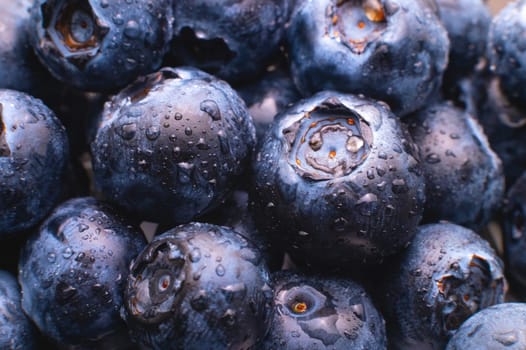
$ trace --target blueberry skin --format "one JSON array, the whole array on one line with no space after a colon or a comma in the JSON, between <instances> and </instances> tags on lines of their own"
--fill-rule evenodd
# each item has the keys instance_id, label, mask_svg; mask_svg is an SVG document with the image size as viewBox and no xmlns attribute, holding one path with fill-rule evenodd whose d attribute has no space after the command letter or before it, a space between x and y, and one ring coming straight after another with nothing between
<instances>
[{"instance_id":1,"label":"blueberry skin","mask_svg":"<svg viewBox=\"0 0 526 350\"><path fill-rule=\"evenodd\" d=\"M135 341L148 349L252 349L266 334L270 325L272 294L268 272L259 250L242 236L228 227L193 222L185 225L178 226L155 237L134 261L130 268L122 315L129 327Z\"/></svg>"},{"instance_id":2,"label":"blueberry skin","mask_svg":"<svg viewBox=\"0 0 526 350\"><path fill-rule=\"evenodd\" d=\"M21 350L30 349L36 349L36 333L33 325L23 311L21 305L21 292L15 276L5 270L0 270L0 348L5 349Z\"/></svg>"},{"instance_id":3,"label":"blueberry skin","mask_svg":"<svg viewBox=\"0 0 526 350\"><path fill-rule=\"evenodd\" d=\"M279 46L283 40L286 22L288 21L291 9L290 0L179 0L174 2L174 15L176 19L174 23L171 53L176 65L187 65L197 67L231 83L235 82L251 80L263 72L265 67L273 57L279 53Z\"/></svg>"},{"instance_id":4,"label":"blueberry skin","mask_svg":"<svg viewBox=\"0 0 526 350\"><path fill-rule=\"evenodd\" d=\"M78 0L69 1L63 0L34 0L32 11L32 24L29 31L31 44L40 60L56 78L68 85L72 85L82 90L111 92L123 87L141 75L155 71L160 67L171 37L173 14L170 0L132 2L125 0L82 1Z\"/></svg>"},{"instance_id":5,"label":"blueberry skin","mask_svg":"<svg viewBox=\"0 0 526 350\"><path fill-rule=\"evenodd\" d=\"M526 348L526 335L524 330L526 329L526 303L509 302L491 306L478 312L466 320L447 344L446 350L477 350L481 349L502 350L518 350Z\"/></svg>"},{"instance_id":6,"label":"blueberry skin","mask_svg":"<svg viewBox=\"0 0 526 350\"><path fill-rule=\"evenodd\" d=\"M511 2L493 17L489 30L487 48L487 54L491 69L493 74L498 77L500 86L506 97L514 104L522 108L526 107L526 93L523 88L526 84L526 53L525 51L526 39L523 34L526 29L526 19L523 15L526 8L526 1L517 1Z\"/></svg>"},{"instance_id":7,"label":"blueberry skin","mask_svg":"<svg viewBox=\"0 0 526 350\"><path fill-rule=\"evenodd\" d=\"M449 102L440 102L417 112L406 119L409 131L420 152L424 174L426 181L426 200L423 221L430 223L446 220L474 229L479 229L487 224L500 207L504 194L505 183L502 163L497 154L493 151L481 126L474 117Z\"/></svg>"},{"instance_id":8,"label":"blueberry skin","mask_svg":"<svg viewBox=\"0 0 526 350\"><path fill-rule=\"evenodd\" d=\"M12 90L0 89L0 199L0 239L35 226L43 219L60 200L62 183L68 160L69 148L65 129L57 117L42 101L24 93Z\"/></svg>"},{"instance_id":9,"label":"blueberry skin","mask_svg":"<svg viewBox=\"0 0 526 350\"><path fill-rule=\"evenodd\" d=\"M407 245L422 217L425 185L417 153L410 137L403 129L398 118L393 115L386 105L363 97L332 92L323 92L301 101L278 115L265 137L253 163L255 178L251 194L252 208L258 229L270 237L276 245L290 253L294 261L311 267L324 266L346 270L359 263L376 263Z\"/></svg>"},{"instance_id":10,"label":"blueberry skin","mask_svg":"<svg viewBox=\"0 0 526 350\"><path fill-rule=\"evenodd\" d=\"M505 258L507 265L506 271L511 278L510 279L517 284L516 290L526 295L526 257L523 252L526 246L526 171L509 189L506 196L506 204L503 211L502 220L502 226L504 233L504 244Z\"/></svg>"},{"instance_id":11,"label":"blueberry skin","mask_svg":"<svg viewBox=\"0 0 526 350\"><path fill-rule=\"evenodd\" d=\"M313 1L305 0L298 3L291 17L291 22L287 30L287 43L291 64L292 76L300 92L306 96L321 90L335 90L349 93L360 94L388 103L395 114L401 117L424 106L428 100L439 91L448 60L449 44L447 33L437 15L438 10L434 1L396 0L343 1L331 0Z\"/></svg>"},{"instance_id":12,"label":"blueberry skin","mask_svg":"<svg viewBox=\"0 0 526 350\"><path fill-rule=\"evenodd\" d=\"M0 88L21 91L39 98L45 99L53 95L54 91L59 87L57 82L42 65L36 56L30 44L29 39L28 28L31 22L29 10L32 4L33 0L0 0L0 28L2 28L0 35Z\"/></svg>"},{"instance_id":13,"label":"blueberry skin","mask_svg":"<svg viewBox=\"0 0 526 350\"><path fill-rule=\"evenodd\" d=\"M480 58L485 57L487 37L491 20L491 14L485 0L436 0L438 6L441 21L447 31L450 42L450 48L448 66L445 73L444 81L445 85L473 72Z\"/></svg>"},{"instance_id":14,"label":"blueberry skin","mask_svg":"<svg viewBox=\"0 0 526 350\"><path fill-rule=\"evenodd\" d=\"M239 177L248 166L255 144L255 131L253 123L244 103L234 90L225 82L196 69L190 68L164 68L159 71L138 80L106 103L96 137L92 145L93 165L96 184L109 200L150 221L178 224L185 223L217 206L233 188Z\"/></svg>"},{"instance_id":15,"label":"blueberry skin","mask_svg":"<svg viewBox=\"0 0 526 350\"><path fill-rule=\"evenodd\" d=\"M261 348L267 350L320 349L387 349L387 340L384 320L366 291L361 285L349 279L325 277L318 275L306 275L292 271L279 271L271 275L274 286L274 316L271 329Z\"/></svg>"},{"instance_id":16,"label":"blueberry skin","mask_svg":"<svg viewBox=\"0 0 526 350\"><path fill-rule=\"evenodd\" d=\"M123 294L130 262L146 246L146 240L138 228L130 225L129 221L110 206L91 197L83 197L69 200L59 205L34 234L28 240L21 253L18 278L22 291L22 308L44 335L60 346L101 347L117 342L117 348L123 349L129 347L130 343L125 325L121 319L119 311L123 301Z\"/></svg>"},{"instance_id":17,"label":"blueberry skin","mask_svg":"<svg viewBox=\"0 0 526 350\"><path fill-rule=\"evenodd\" d=\"M443 222L435 224L421 225L408 248L401 254L398 262L391 264L391 270L386 274L381 309L386 320L388 337L391 349L443 349L449 338L453 335L464 320L474 313L489 306L503 302L507 288L503 263L489 244L474 231L452 223Z\"/></svg>"},{"instance_id":18,"label":"blueberry skin","mask_svg":"<svg viewBox=\"0 0 526 350\"><path fill-rule=\"evenodd\" d=\"M484 74L479 79L473 79L470 84L474 87L468 88L467 106L477 117L481 124L493 150L497 153L503 164L506 185L508 189L526 169L526 113L524 109L512 103L506 96L502 89L499 79L494 77Z\"/></svg>"}]
</instances>

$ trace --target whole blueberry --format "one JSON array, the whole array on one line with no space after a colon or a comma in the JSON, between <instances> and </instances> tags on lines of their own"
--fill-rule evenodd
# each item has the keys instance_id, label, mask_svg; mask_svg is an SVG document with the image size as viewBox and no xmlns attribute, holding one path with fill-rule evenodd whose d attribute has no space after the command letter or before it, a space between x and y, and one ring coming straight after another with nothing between
<instances>
[{"instance_id":1,"label":"whole blueberry","mask_svg":"<svg viewBox=\"0 0 526 350\"><path fill-rule=\"evenodd\" d=\"M278 271L271 276L274 286L274 317L270 331L262 348L269 350L286 349L290 350L297 349L386 349L387 343L384 320L366 291L361 285L349 279L329 277L311 274L307 275L291 271Z\"/></svg>"},{"instance_id":2,"label":"whole blueberry","mask_svg":"<svg viewBox=\"0 0 526 350\"><path fill-rule=\"evenodd\" d=\"M299 102L278 115L265 137L253 163L255 182L251 192L252 207L258 229L271 237L274 243L289 252L294 261L311 266L329 266L347 270L358 262L375 263L405 247L413 235L422 216L425 184L414 145L397 118L386 105L363 97L332 92L322 92Z\"/></svg>"},{"instance_id":3,"label":"whole blueberry","mask_svg":"<svg viewBox=\"0 0 526 350\"><path fill-rule=\"evenodd\" d=\"M464 322L455 334L449 341L445 350L477 350L481 349L502 350L518 350L526 348L526 335L524 330L526 329L526 303L514 302L509 302L491 306L474 314Z\"/></svg>"},{"instance_id":4,"label":"whole blueberry","mask_svg":"<svg viewBox=\"0 0 526 350\"><path fill-rule=\"evenodd\" d=\"M38 224L51 210L59 202L62 191L62 183L67 164L69 151L68 141L65 130L62 124L52 111L40 100L19 91L0 89L0 239L17 232L31 228Z\"/></svg>"},{"instance_id":5,"label":"whole blueberry","mask_svg":"<svg viewBox=\"0 0 526 350\"><path fill-rule=\"evenodd\" d=\"M502 217L502 225L504 233L504 239L505 257L507 265L507 272L511 278L512 282L517 283L517 290L523 294L526 289L526 257L524 253L526 246L526 171L509 189L506 196L506 203Z\"/></svg>"},{"instance_id":6,"label":"whole blueberry","mask_svg":"<svg viewBox=\"0 0 526 350\"><path fill-rule=\"evenodd\" d=\"M18 279L22 290L22 307L43 334L59 346L102 347L116 342L116 348L123 349L130 345L125 326L120 317L120 308L123 302L123 292L131 261L147 243L139 229L130 225L128 220L108 205L90 197L70 199L58 206L34 234L27 241L20 258Z\"/></svg>"},{"instance_id":7,"label":"whole blueberry","mask_svg":"<svg viewBox=\"0 0 526 350\"><path fill-rule=\"evenodd\" d=\"M263 72L266 66L273 57L279 53L279 46L283 38L286 24L291 10L290 0L179 0L174 2L174 13L175 17L171 53L177 65L190 65L206 71L230 82L250 80Z\"/></svg>"},{"instance_id":8,"label":"whole blueberry","mask_svg":"<svg viewBox=\"0 0 526 350\"><path fill-rule=\"evenodd\" d=\"M492 20L489 31L487 47L487 53L491 70L498 79L499 84L506 97L514 104L521 106L522 108L526 107L526 93L523 88L526 83L526 38L523 33L526 29L526 18L524 14L526 10L526 1L522 0L511 2L498 13Z\"/></svg>"},{"instance_id":9,"label":"whole blueberry","mask_svg":"<svg viewBox=\"0 0 526 350\"><path fill-rule=\"evenodd\" d=\"M488 223L500 207L504 194L504 177L502 163L498 156L492 149L482 128L476 119L472 116L448 102L441 102L429 106L412 115L406 119L409 131L418 147L421 156L424 175L426 180L426 200L423 220L430 223L446 220L475 229L481 228Z\"/></svg>"},{"instance_id":10,"label":"whole blueberry","mask_svg":"<svg viewBox=\"0 0 526 350\"><path fill-rule=\"evenodd\" d=\"M83 90L96 91L114 91L126 85L140 75L152 72L160 67L171 37L173 14L170 0L149 1L107 0L34 0L32 11L32 24L30 28L31 43L38 57L54 76L65 83Z\"/></svg>"},{"instance_id":11,"label":"whole blueberry","mask_svg":"<svg viewBox=\"0 0 526 350\"><path fill-rule=\"evenodd\" d=\"M293 78L301 93L307 96L320 90L336 90L349 93L362 94L388 103L395 114L401 117L422 107L439 91L448 60L449 44L447 33L438 17L438 10L434 1L412 0L369 0L365 1L337 0L325 0L315 1L303 0L298 1L287 30L287 44Z\"/></svg>"},{"instance_id":12,"label":"whole blueberry","mask_svg":"<svg viewBox=\"0 0 526 350\"><path fill-rule=\"evenodd\" d=\"M387 333L391 349L443 349L449 338L453 336L463 321L473 314L489 306L503 302L507 288L503 263L489 244L474 231L452 223L441 222L421 226L409 246L400 256L397 262L391 264L391 270L386 274L382 288L382 310L387 323Z\"/></svg>"},{"instance_id":13,"label":"whole blueberry","mask_svg":"<svg viewBox=\"0 0 526 350\"><path fill-rule=\"evenodd\" d=\"M0 270L0 348L5 349L21 350L30 349L36 349L36 331L32 323L22 310L21 301L21 291L15 276L5 270Z\"/></svg>"},{"instance_id":14,"label":"whole blueberry","mask_svg":"<svg viewBox=\"0 0 526 350\"><path fill-rule=\"evenodd\" d=\"M250 157L255 146L255 128L244 103L234 90L225 82L196 69L190 68L164 68L159 71L136 81L106 103L98 130L91 148L96 185L110 201L150 221L174 224L186 223L217 206L233 188L236 182L249 164Z\"/></svg>"},{"instance_id":15,"label":"whole blueberry","mask_svg":"<svg viewBox=\"0 0 526 350\"><path fill-rule=\"evenodd\" d=\"M130 269L122 314L128 325L134 340L142 346L152 349L252 349L268 331L271 315L272 291L267 269L259 251L255 246L230 228L196 222L175 227L155 237L133 262Z\"/></svg>"}]
</instances>

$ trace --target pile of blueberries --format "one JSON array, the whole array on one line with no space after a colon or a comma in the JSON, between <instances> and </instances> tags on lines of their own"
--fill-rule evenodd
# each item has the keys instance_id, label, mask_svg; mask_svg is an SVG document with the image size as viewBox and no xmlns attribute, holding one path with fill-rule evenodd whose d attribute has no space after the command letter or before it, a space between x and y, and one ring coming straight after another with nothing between
<instances>
[{"instance_id":1,"label":"pile of blueberries","mask_svg":"<svg viewBox=\"0 0 526 350\"><path fill-rule=\"evenodd\" d=\"M526 349L526 299L526 0L514 0L493 17L482 0L0 0L0 349L431 349Z\"/></svg>"}]
</instances>

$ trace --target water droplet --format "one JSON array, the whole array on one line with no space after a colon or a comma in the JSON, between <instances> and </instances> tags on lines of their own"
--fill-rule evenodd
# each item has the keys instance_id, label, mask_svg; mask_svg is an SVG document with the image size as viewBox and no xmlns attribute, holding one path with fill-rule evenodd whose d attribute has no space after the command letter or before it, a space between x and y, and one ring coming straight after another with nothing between
<instances>
[{"instance_id":1,"label":"water droplet","mask_svg":"<svg viewBox=\"0 0 526 350\"><path fill-rule=\"evenodd\" d=\"M427 155L425 159L427 163L431 164L435 164L440 162L441 160L438 154L434 153L431 153Z\"/></svg>"},{"instance_id":2,"label":"water droplet","mask_svg":"<svg viewBox=\"0 0 526 350\"><path fill-rule=\"evenodd\" d=\"M348 222L348 221L346 218L342 217L335 219L333 223L333 228L335 231L342 232L346 229Z\"/></svg>"},{"instance_id":3,"label":"water droplet","mask_svg":"<svg viewBox=\"0 0 526 350\"><path fill-rule=\"evenodd\" d=\"M505 346L511 346L517 343L519 339L519 337L515 329L511 331L502 333L497 333L493 335L494 340Z\"/></svg>"},{"instance_id":4,"label":"water droplet","mask_svg":"<svg viewBox=\"0 0 526 350\"><path fill-rule=\"evenodd\" d=\"M235 325L236 321L236 313L235 311L231 309L227 309L223 315L222 314L221 319L227 326L231 327Z\"/></svg>"},{"instance_id":5,"label":"water droplet","mask_svg":"<svg viewBox=\"0 0 526 350\"><path fill-rule=\"evenodd\" d=\"M124 23L124 19L123 19L121 14L118 13L116 14L112 17L112 21L117 25L122 25Z\"/></svg>"},{"instance_id":6,"label":"water droplet","mask_svg":"<svg viewBox=\"0 0 526 350\"><path fill-rule=\"evenodd\" d=\"M208 150L210 148L206 142L204 138L199 138L199 139L196 146L197 146L198 149L203 150Z\"/></svg>"},{"instance_id":7,"label":"water droplet","mask_svg":"<svg viewBox=\"0 0 526 350\"><path fill-rule=\"evenodd\" d=\"M192 135L192 129L190 127L186 127L184 133L185 131L185 135L190 136Z\"/></svg>"},{"instance_id":8,"label":"water droplet","mask_svg":"<svg viewBox=\"0 0 526 350\"><path fill-rule=\"evenodd\" d=\"M65 248L62 255L65 259L69 259L73 254L73 250L69 247Z\"/></svg>"},{"instance_id":9,"label":"water droplet","mask_svg":"<svg viewBox=\"0 0 526 350\"><path fill-rule=\"evenodd\" d=\"M383 159L381 160L386 160L387 158L387 154L384 152L379 152L378 154L378 158Z\"/></svg>"},{"instance_id":10,"label":"water droplet","mask_svg":"<svg viewBox=\"0 0 526 350\"><path fill-rule=\"evenodd\" d=\"M78 227L79 232L81 233L89 229L89 226L85 224L80 223L77 227Z\"/></svg>"},{"instance_id":11,"label":"water droplet","mask_svg":"<svg viewBox=\"0 0 526 350\"><path fill-rule=\"evenodd\" d=\"M206 100L200 103L200 109L206 113L215 121L216 121L221 119L221 115L220 110L216 102L212 100Z\"/></svg>"},{"instance_id":12,"label":"water droplet","mask_svg":"<svg viewBox=\"0 0 526 350\"><path fill-rule=\"evenodd\" d=\"M126 25L124 29L124 35L132 39L138 38L141 32L139 25L136 21L132 20L131 20L126 23Z\"/></svg>"},{"instance_id":13,"label":"water droplet","mask_svg":"<svg viewBox=\"0 0 526 350\"><path fill-rule=\"evenodd\" d=\"M201 258L201 252L199 248L195 248L191 251L190 256L190 260L194 263L198 262Z\"/></svg>"},{"instance_id":14,"label":"water droplet","mask_svg":"<svg viewBox=\"0 0 526 350\"><path fill-rule=\"evenodd\" d=\"M174 114L174 119L176 120L180 120L184 117L183 116L181 113L177 112Z\"/></svg>"},{"instance_id":15,"label":"water droplet","mask_svg":"<svg viewBox=\"0 0 526 350\"><path fill-rule=\"evenodd\" d=\"M369 180L373 180L375 178L374 171L372 169L368 169L367 172L367 177Z\"/></svg>"},{"instance_id":16,"label":"water droplet","mask_svg":"<svg viewBox=\"0 0 526 350\"><path fill-rule=\"evenodd\" d=\"M375 194L371 193L367 193L358 200L356 206L361 215L368 216L374 215L377 212L378 208L377 197Z\"/></svg>"},{"instance_id":17,"label":"water droplet","mask_svg":"<svg viewBox=\"0 0 526 350\"><path fill-rule=\"evenodd\" d=\"M160 133L158 126L150 126L146 131L146 136L150 141L154 141L155 140L159 137Z\"/></svg>"},{"instance_id":18,"label":"water droplet","mask_svg":"<svg viewBox=\"0 0 526 350\"><path fill-rule=\"evenodd\" d=\"M100 2L100 6L103 8L107 8L109 5L109 0L101 0Z\"/></svg>"},{"instance_id":19,"label":"water droplet","mask_svg":"<svg viewBox=\"0 0 526 350\"><path fill-rule=\"evenodd\" d=\"M56 261L56 255L53 253L48 253L47 258L48 262L53 263Z\"/></svg>"},{"instance_id":20,"label":"water droplet","mask_svg":"<svg viewBox=\"0 0 526 350\"><path fill-rule=\"evenodd\" d=\"M206 293L204 290L200 290L195 297L190 300L190 304L194 310L198 311L202 311L209 307L209 303L208 298Z\"/></svg>"},{"instance_id":21,"label":"water droplet","mask_svg":"<svg viewBox=\"0 0 526 350\"><path fill-rule=\"evenodd\" d=\"M300 231L302 230L298 231L298 234L303 237L305 237L309 235L309 233L304 231Z\"/></svg>"},{"instance_id":22,"label":"water droplet","mask_svg":"<svg viewBox=\"0 0 526 350\"><path fill-rule=\"evenodd\" d=\"M225 275L225 269L223 265L222 264L218 264L215 270L216 274L221 277Z\"/></svg>"},{"instance_id":23,"label":"water droplet","mask_svg":"<svg viewBox=\"0 0 526 350\"><path fill-rule=\"evenodd\" d=\"M392 189L393 193L398 194L402 194L408 192L409 189L404 179L396 179L392 181Z\"/></svg>"}]
</instances>

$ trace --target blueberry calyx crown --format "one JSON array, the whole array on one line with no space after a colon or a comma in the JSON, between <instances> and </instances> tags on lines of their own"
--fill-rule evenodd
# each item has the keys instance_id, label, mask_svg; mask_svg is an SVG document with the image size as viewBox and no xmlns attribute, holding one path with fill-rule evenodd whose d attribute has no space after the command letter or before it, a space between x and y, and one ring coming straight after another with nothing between
<instances>
[{"instance_id":1,"label":"blueberry calyx crown","mask_svg":"<svg viewBox=\"0 0 526 350\"><path fill-rule=\"evenodd\" d=\"M325 180L348 175L365 160L370 152L373 140L372 131L370 127L358 114L346 107L336 98L329 98L312 110L305 113L302 118L283 130L283 134L289 146L289 163L301 176L315 180Z\"/></svg>"},{"instance_id":2,"label":"blueberry calyx crown","mask_svg":"<svg viewBox=\"0 0 526 350\"><path fill-rule=\"evenodd\" d=\"M11 153L9 146L6 139L5 132L5 126L3 120L3 114L2 116L3 110L3 106L0 102L0 157L9 157Z\"/></svg>"},{"instance_id":3,"label":"blueberry calyx crown","mask_svg":"<svg viewBox=\"0 0 526 350\"><path fill-rule=\"evenodd\" d=\"M365 50L368 44L372 42L381 35L387 26L384 8L379 0L362 0L358 1L354 0L337 0L335 5L332 4L328 6L326 11L328 23L326 33L331 39L336 40L349 48L354 54L362 54Z\"/></svg>"},{"instance_id":4,"label":"blueberry calyx crown","mask_svg":"<svg viewBox=\"0 0 526 350\"><path fill-rule=\"evenodd\" d=\"M99 51L101 43L104 37L108 33L109 28L101 23L96 17L87 1L63 1L60 6L55 7L56 11L52 11L46 3L42 4L43 21L47 35L51 40L58 51L65 57L78 66L82 67L90 57L95 56Z\"/></svg>"},{"instance_id":5,"label":"blueberry calyx crown","mask_svg":"<svg viewBox=\"0 0 526 350\"><path fill-rule=\"evenodd\" d=\"M172 241L169 236L151 243L147 249L137 257L131 267L128 283L128 295L126 306L130 314L138 321L149 324L156 324L169 317L173 314L173 309L177 302L179 292L183 286L186 275L184 270L185 260L184 256L179 246Z\"/></svg>"},{"instance_id":6,"label":"blueberry calyx crown","mask_svg":"<svg viewBox=\"0 0 526 350\"><path fill-rule=\"evenodd\" d=\"M495 278L492 274L490 263L484 257L474 254L468 259L463 259L461 262L452 264L450 271L436 280L436 284L439 294L438 300L443 299L438 303L440 311L442 328L447 333L456 331L461 324L470 316L479 310L485 308L498 302L500 294L504 287L504 281L503 277Z\"/></svg>"}]
</instances>

